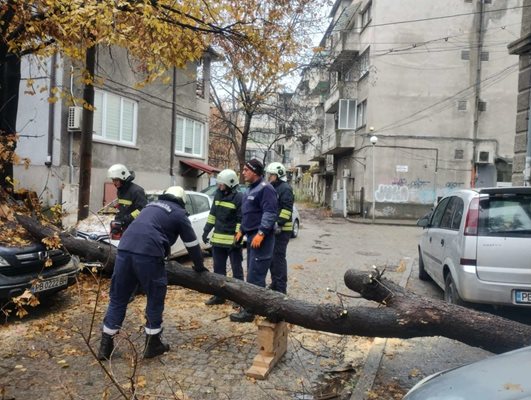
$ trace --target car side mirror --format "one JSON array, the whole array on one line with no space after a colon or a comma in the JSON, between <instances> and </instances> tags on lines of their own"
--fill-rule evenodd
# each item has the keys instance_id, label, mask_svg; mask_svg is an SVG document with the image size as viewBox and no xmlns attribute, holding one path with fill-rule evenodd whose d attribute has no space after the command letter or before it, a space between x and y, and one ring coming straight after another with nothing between
<instances>
[{"instance_id":1,"label":"car side mirror","mask_svg":"<svg viewBox=\"0 0 531 400\"><path fill-rule=\"evenodd\" d=\"M422 217L418 220L417 221L416 225L420 227L424 228L428 227L430 218L430 215L427 215Z\"/></svg>"}]
</instances>

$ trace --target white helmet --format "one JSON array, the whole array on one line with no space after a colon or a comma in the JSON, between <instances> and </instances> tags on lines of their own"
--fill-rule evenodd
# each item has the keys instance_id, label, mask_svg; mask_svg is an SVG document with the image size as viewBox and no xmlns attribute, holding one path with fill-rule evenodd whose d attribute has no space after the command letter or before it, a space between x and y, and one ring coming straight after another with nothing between
<instances>
[{"instance_id":1,"label":"white helmet","mask_svg":"<svg viewBox=\"0 0 531 400\"><path fill-rule=\"evenodd\" d=\"M232 188L237 185L238 185L238 179L237 175L235 171L231 169L225 169L218 173L218 174L216 178L217 182L217 183L226 185L227 187Z\"/></svg>"},{"instance_id":2,"label":"white helmet","mask_svg":"<svg viewBox=\"0 0 531 400\"><path fill-rule=\"evenodd\" d=\"M271 175L272 174L273 174L277 175L279 179L283 181L287 181L286 172L286 170L282 163L277 162L273 162L268 165L266 169L266 173Z\"/></svg>"},{"instance_id":3,"label":"white helmet","mask_svg":"<svg viewBox=\"0 0 531 400\"><path fill-rule=\"evenodd\" d=\"M186 202L186 197L184 189L180 186L171 186L162 193L165 194L170 195L178 199L182 199L185 204Z\"/></svg>"},{"instance_id":4,"label":"white helmet","mask_svg":"<svg viewBox=\"0 0 531 400\"><path fill-rule=\"evenodd\" d=\"M113 164L108 170L107 175L109 179L114 179L127 180L131 175L129 171L124 164Z\"/></svg>"}]
</instances>

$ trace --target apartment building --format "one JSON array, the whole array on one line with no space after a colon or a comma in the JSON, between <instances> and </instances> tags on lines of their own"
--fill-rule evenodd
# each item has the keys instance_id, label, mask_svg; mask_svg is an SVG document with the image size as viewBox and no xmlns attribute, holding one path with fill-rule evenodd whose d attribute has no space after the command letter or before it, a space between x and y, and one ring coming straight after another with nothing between
<instances>
[{"instance_id":1,"label":"apartment building","mask_svg":"<svg viewBox=\"0 0 531 400\"><path fill-rule=\"evenodd\" d=\"M136 68L123 48L98 48L97 60L91 181L90 211L97 210L117 196L114 187L107 177L107 169L113 164L121 162L136 173L136 182L148 190L161 190L171 185L181 185L187 189L198 190L209 185L208 175L220 170L208 165L208 131L210 70L211 62L218 56L207 52L201 62L188 64L186 68L168 72L168 78L142 86L136 84L142 80L141 69ZM15 180L24 187L36 191L44 204L62 203L65 211L73 216L77 215L78 187L80 168L80 137L83 83L81 76L85 67L58 56L44 61L30 57L23 59L23 82L32 81L30 85L21 84L19 112L17 118L17 130L20 134L17 150L18 156L30 159L29 168L20 165L15 168Z\"/></svg>"},{"instance_id":2,"label":"apartment building","mask_svg":"<svg viewBox=\"0 0 531 400\"><path fill-rule=\"evenodd\" d=\"M338 213L393 218L418 217L431 207L437 198L456 188L507 185L511 183L518 77L518 57L507 54L507 46L520 32L522 13L522 0L449 0L444 2L404 0L371 0L353 1L337 0L331 11L331 22L321 42L323 62L315 62L303 76L296 92L310 104L315 104L315 121L322 120L322 129L311 130L312 148L311 187L315 198Z\"/></svg>"}]
</instances>

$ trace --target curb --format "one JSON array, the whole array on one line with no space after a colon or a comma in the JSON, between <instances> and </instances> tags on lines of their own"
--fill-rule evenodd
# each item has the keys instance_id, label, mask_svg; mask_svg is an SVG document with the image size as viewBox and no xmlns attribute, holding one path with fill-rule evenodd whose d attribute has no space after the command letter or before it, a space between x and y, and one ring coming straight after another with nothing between
<instances>
[{"instance_id":1,"label":"curb","mask_svg":"<svg viewBox=\"0 0 531 400\"><path fill-rule=\"evenodd\" d=\"M371 219L366 219L348 218L344 218L349 222L356 224L372 225L376 225L399 226L409 226L416 227L416 220L385 220L383 219L377 220L373 223Z\"/></svg>"},{"instance_id":2,"label":"curb","mask_svg":"<svg viewBox=\"0 0 531 400\"><path fill-rule=\"evenodd\" d=\"M371 390L377 375L387 342L387 338L378 338L377 336L374 340L363 367L362 371L355 387L351 395L350 400L365 400L367 393ZM411 274L414 258L407 257L404 259L409 259L408 263L399 283L401 287L405 288Z\"/></svg>"}]
</instances>

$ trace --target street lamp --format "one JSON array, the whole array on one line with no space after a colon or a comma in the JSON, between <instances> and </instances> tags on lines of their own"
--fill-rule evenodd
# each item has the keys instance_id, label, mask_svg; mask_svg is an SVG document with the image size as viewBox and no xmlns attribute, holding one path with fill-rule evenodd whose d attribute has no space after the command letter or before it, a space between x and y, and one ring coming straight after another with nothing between
<instances>
[{"instance_id":1,"label":"street lamp","mask_svg":"<svg viewBox=\"0 0 531 400\"><path fill-rule=\"evenodd\" d=\"M375 217L375 192L376 194L375 185L375 146L378 140L377 136L371 136L370 138L370 142L372 145L372 187L373 191L372 196L372 222L374 225Z\"/></svg>"}]
</instances>

